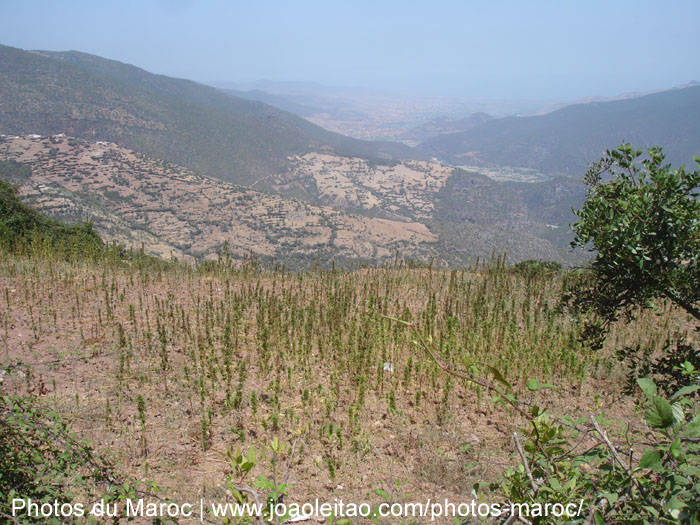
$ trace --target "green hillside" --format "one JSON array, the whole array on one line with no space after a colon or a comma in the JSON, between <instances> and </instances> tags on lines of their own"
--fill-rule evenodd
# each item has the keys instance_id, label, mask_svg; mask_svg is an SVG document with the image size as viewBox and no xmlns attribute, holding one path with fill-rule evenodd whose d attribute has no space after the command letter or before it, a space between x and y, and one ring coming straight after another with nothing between
<instances>
[{"instance_id":1,"label":"green hillside","mask_svg":"<svg viewBox=\"0 0 700 525\"><path fill-rule=\"evenodd\" d=\"M463 132L439 136L425 141L418 148L425 154L459 164L471 164L478 163L531 168L550 174L581 175L589 163L598 159L606 148L627 141L644 148L662 143L670 163L691 165L693 156L700 155L700 85L686 88L670 90L632 99L608 102L572 105L542 116L503 118L489 121Z\"/></svg>"},{"instance_id":2,"label":"green hillside","mask_svg":"<svg viewBox=\"0 0 700 525\"><path fill-rule=\"evenodd\" d=\"M3 248L11 250L27 248L38 243L45 244L53 251L61 252L65 250L84 253L93 251L102 247L102 241L90 223L79 223L68 225L47 217L20 201L17 188L4 180L17 180L27 177L28 167L13 161L0 161L0 244Z\"/></svg>"},{"instance_id":3,"label":"green hillside","mask_svg":"<svg viewBox=\"0 0 700 525\"><path fill-rule=\"evenodd\" d=\"M226 88L221 88L222 91L230 95L240 98L253 101L262 102L271 106L275 107L302 117L309 117L324 110L323 109L296 102L281 95L271 94L261 90L256 89L245 91Z\"/></svg>"},{"instance_id":4,"label":"green hillside","mask_svg":"<svg viewBox=\"0 0 700 525\"><path fill-rule=\"evenodd\" d=\"M270 173L284 171L288 156L321 150L370 158L402 158L414 155L410 148L397 144L364 142L326 131L301 118L259 102L244 100L192 81L152 74L133 66L74 51L66 52L27 51L0 45L0 134L41 134L64 133L82 138L115 142L140 152L186 166L203 174L231 182L248 185Z\"/></svg>"}]
</instances>

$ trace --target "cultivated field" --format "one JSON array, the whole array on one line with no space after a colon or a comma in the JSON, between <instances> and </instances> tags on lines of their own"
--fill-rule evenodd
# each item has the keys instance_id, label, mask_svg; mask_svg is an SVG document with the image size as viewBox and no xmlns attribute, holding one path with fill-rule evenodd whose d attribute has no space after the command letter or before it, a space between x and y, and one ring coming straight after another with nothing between
<instances>
[{"instance_id":1,"label":"cultivated field","mask_svg":"<svg viewBox=\"0 0 700 525\"><path fill-rule=\"evenodd\" d=\"M633 325L615 328L605 349L593 353L578 342L578 326L555 308L566 273L525 278L497 261L483 267L450 271L401 264L357 271L284 272L263 270L252 262L237 265L227 258L197 267L136 257L125 261L112 256L71 264L46 254L20 255L0 254L0 295L2 390L8 394L35 393L42 405L60 412L79 437L89 440L99 453L112 460L119 475L156 481L168 499L186 501L203 497L216 501L232 500L224 481L232 472L226 450L264 448L276 437L295 446L279 456L268 452L251 473L281 479L288 473L289 493L285 502L323 500L380 501L469 500L474 482L495 481L506 468L519 462L511 441L512 431L525 421L506 404L492 402L493 393L446 375L413 341L418 337L428 340L439 359L461 368L493 366L511 383L520 399L548 407L555 415L603 414L620 422L611 435L621 432L634 400L620 394L625 385L625 373L610 349L642 344L663 347L661 338L688 330L683 318L664 307L656 314L647 312ZM525 386L533 378L553 386L533 393ZM416 333L389 317L414 322Z\"/></svg>"}]
</instances>

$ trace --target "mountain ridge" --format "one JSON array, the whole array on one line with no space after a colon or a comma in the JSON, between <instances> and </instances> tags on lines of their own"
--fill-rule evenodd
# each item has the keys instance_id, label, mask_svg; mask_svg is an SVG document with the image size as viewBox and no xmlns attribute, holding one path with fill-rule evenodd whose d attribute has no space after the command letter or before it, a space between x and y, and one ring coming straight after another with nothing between
<instances>
[{"instance_id":1,"label":"mountain ridge","mask_svg":"<svg viewBox=\"0 0 700 525\"><path fill-rule=\"evenodd\" d=\"M175 243L167 236L180 234L167 228L145 236L155 246L174 246L179 253L199 258L210 256L220 238L235 233L231 217L239 217L237 197L221 202L207 196L199 205L225 226L225 233L201 215L190 217L194 187L206 187L206 193L240 191L215 185L219 181L253 190L263 205L245 208L251 217L238 221L243 237L259 239L257 244L267 246L265 256L291 256L293 249L277 250L288 236L294 244L312 242L325 257L380 261L385 254L380 242L370 241L371 249L337 250L334 231L345 231L341 238L358 238L356 232L390 231L382 242L388 246L400 246L409 256L438 257L455 264L466 264L501 245L515 259L544 257L570 263L566 236L570 205L583 194L567 182L556 182L566 188L547 203L533 196L556 188L548 180L526 187L463 171L403 154L411 149L403 145L363 142L326 131L303 119L260 102L245 100L188 80L155 75L138 67L79 52L24 51L0 46L0 82L0 133L16 135L38 134L38 139L52 141L62 132L93 144L110 143L150 158L148 171L125 164L126 178L145 192L142 199L112 173L101 174L98 186L79 173L69 187L65 174L50 158L39 167L52 182L64 188L52 196L116 226L123 238L149 229L147 220L124 220L148 208L161 223L167 217L189 233ZM286 238L268 230L274 223L287 232L288 215L296 217L303 206L315 207L313 223L324 222L324 242L319 244L319 232L295 228ZM180 192L159 200L152 194L155 190L140 179L145 176L155 178L164 192L172 182ZM97 166L90 159L74 159L66 149L66 162L92 174ZM160 165L163 161L191 171L188 177L177 179ZM476 129L492 122L487 115L476 114ZM197 232L210 232L212 241L192 241ZM415 234L421 238L413 248L401 243ZM277 197L275 202L258 197L261 191ZM270 208L287 210L280 216L270 214ZM448 246L465 246L452 254ZM44 157L54 148L45 143ZM411 223L414 233L403 235ZM221 205L230 215L221 215ZM49 199L47 191L37 194ZM132 153L122 153L133 161Z\"/></svg>"},{"instance_id":2,"label":"mountain ridge","mask_svg":"<svg viewBox=\"0 0 700 525\"><path fill-rule=\"evenodd\" d=\"M700 86L692 85L681 89L669 90L629 99L571 105L544 115L495 119L476 126L463 132L437 136L424 141L417 148L426 155L458 165L467 163L486 165L515 166L534 169L550 174L571 176L585 173L589 163L597 160L605 150L627 141L638 147L663 146L670 162L677 165L691 163L694 155L700 155Z\"/></svg>"},{"instance_id":3,"label":"mountain ridge","mask_svg":"<svg viewBox=\"0 0 700 525\"><path fill-rule=\"evenodd\" d=\"M410 148L397 144L364 142L324 130L300 117L259 102L240 99L194 81L152 74L138 67L80 52L27 51L0 45L0 132L18 135L33 133L49 135L64 132L81 138L118 142L145 154L181 164L208 176L234 183L247 185L267 174L284 170L289 155L324 150L383 159L408 158L417 155Z\"/></svg>"}]
</instances>

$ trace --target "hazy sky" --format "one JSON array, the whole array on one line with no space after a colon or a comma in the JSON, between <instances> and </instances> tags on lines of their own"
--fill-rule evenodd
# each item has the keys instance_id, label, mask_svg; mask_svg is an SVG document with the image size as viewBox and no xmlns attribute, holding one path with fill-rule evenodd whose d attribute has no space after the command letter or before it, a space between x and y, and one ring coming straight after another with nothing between
<instances>
[{"instance_id":1,"label":"hazy sky","mask_svg":"<svg viewBox=\"0 0 700 525\"><path fill-rule=\"evenodd\" d=\"M159 0L26 1L0 0L0 43L26 49L77 50L131 63L153 72L203 81L302 80L342 86L365 87L416 94L503 98L568 99L592 95L612 95L630 91L664 88L700 78L700 0L632 1L598 0L518 1L380 1L216 1Z\"/></svg>"}]
</instances>

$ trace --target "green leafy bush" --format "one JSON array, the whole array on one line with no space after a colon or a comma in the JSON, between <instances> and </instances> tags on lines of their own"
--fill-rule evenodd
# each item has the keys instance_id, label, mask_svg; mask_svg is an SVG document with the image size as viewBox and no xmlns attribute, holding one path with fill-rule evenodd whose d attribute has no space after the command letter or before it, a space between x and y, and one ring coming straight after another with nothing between
<instances>
[{"instance_id":1,"label":"green leafy bush","mask_svg":"<svg viewBox=\"0 0 700 525\"><path fill-rule=\"evenodd\" d=\"M90 447L85 443L75 438L58 415L38 407L35 398L29 397L22 398L0 395L0 517L21 523L62 523L74 521L55 517L36 517L18 516L12 519L12 499L29 499L37 503L70 503L76 501L85 501L91 497L104 495L104 484L110 485L114 481L109 470L94 457Z\"/></svg>"},{"instance_id":2,"label":"green leafy bush","mask_svg":"<svg viewBox=\"0 0 700 525\"><path fill-rule=\"evenodd\" d=\"M156 493L160 490L154 483L117 475L112 464L93 451L88 442L77 438L58 414L42 407L35 396L23 397L0 395L0 523L31 524L97 523L104 521L91 515L91 504L101 499L105 503L114 505L121 501L121 516L131 522L134 516L124 516L123 501L144 497L161 499ZM13 516L12 505L14 499L28 500L40 506L48 502L53 508L51 515L29 512L24 508ZM152 523L161 523L160 518L153 518ZM80 504L82 512L75 511Z\"/></svg>"},{"instance_id":3,"label":"green leafy bush","mask_svg":"<svg viewBox=\"0 0 700 525\"><path fill-rule=\"evenodd\" d=\"M666 298L700 321L700 203L698 189L700 182L700 171L688 171L683 167L674 170L667 164L661 148L649 148L647 158L641 160L642 151L633 149L630 144L623 144L617 150L608 151L600 161L592 165L585 178L589 188L585 204L576 213L579 219L572 227L575 234L574 246L589 248L597 254L591 266L592 272L579 281L565 301L573 310L595 312L599 321L590 325L590 335L597 333L599 342L610 324L622 316L633 317L636 309L652 307L655 299Z\"/></svg>"},{"instance_id":4,"label":"green leafy bush","mask_svg":"<svg viewBox=\"0 0 700 525\"><path fill-rule=\"evenodd\" d=\"M700 523L700 416L697 392L700 386L693 384L687 385L668 398L660 395L653 381L641 378L639 384L646 398L643 404L646 429L628 434L624 446L613 444L599 421L594 419L552 421L546 414L539 414L533 421L524 448L525 457L522 464L507 471L502 481L490 487L502 492L510 502L530 505L581 502L586 514L571 519L570 523L590 523L591 517L596 524L629 523ZM687 380L692 382L697 376L697 370L687 363L681 368ZM532 523L548 523L551 518L535 517Z\"/></svg>"},{"instance_id":5,"label":"green leafy bush","mask_svg":"<svg viewBox=\"0 0 700 525\"><path fill-rule=\"evenodd\" d=\"M257 447L250 447L247 453L243 453L240 448L235 451L229 450L227 454L233 473L227 477L226 486L235 499L235 503L242 506L253 504L263 510L258 516L251 516L226 517L223 523L232 525L254 523L268 524L283 523L292 516L288 513L282 516L275 514L276 505L283 502L284 497L288 495L289 486L288 480L294 454L295 446L290 447L289 443L279 441L275 436L266 448L260 452L264 454L266 450L270 452L271 456L272 473L271 477L260 474L250 486L246 484L247 477L260 461ZM286 473L282 480L278 479L278 468L283 460L287 460Z\"/></svg>"},{"instance_id":6,"label":"green leafy bush","mask_svg":"<svg viewBox=\"0 0 700 525\"><path fill-rule=\"evenodd\" d=\"M562 265L555 261L547 261L528 259L513 265L512 270L516 273L530 279L533 278L550 276L562 271Z\"/></svg>"},{"instance_id":7,"label":"green leafy bush","mask_svg":"<svg viewBox=\"0 0 700 525\"><path fill-rule=\"evenodd\" d=\"M626 363L628 371L627 376L627 393L633 392L637 386L636 379L647 377L653 380L661 392L669 396L686 384L687 379L683 373L684 369L678 366L678 363L688 363L696 369L700 369L700 352L695 344L683 341L674 341L668 340L661 352L661 356L655 357L653 347L643 347L639 345L624 348L617 352L617 358Z\"/></svg>"},{"instance_id":8,"label":"green leafy bush","mask_svg":"<svg viewBox=\"0 0 700 525\"><path fill-rule=\"evenodd\" d=\"M568 519L573 523L677 523L700 524L700 424L697 350L691 342L668 343L662 358L651 359L652 349L619 349L618 356L627 361L632 379L647 373L660 381L659 385L646 376L635 380L644 395L643 408L644 420L629 426L623 440L608 437L604 418L591 415L589 419L551 418L545 411L533 406L525 446L521 446L517 432L513 437L522 463L508 470L499 484L491 485L513 503L543 506L578 501L586 513ZM691 172L665 164L661 148L649 148L647 158L641 160L642 152L625 143L615 150L609 151L587 171L586 182L589 187L586 202L577 213L579 220L573 227L575 238L573 246L588 247L597 254L589 270L572 273L567 279L562 304L584 321L583 337L599 349L611 324L621 318L631 320L641 308L653 308L655 299L668 300L700 322L700 202L698 198L700 171ZM551 517L533 516L532 523L550 523Z\"/></svg>"}]
</instances>

